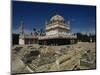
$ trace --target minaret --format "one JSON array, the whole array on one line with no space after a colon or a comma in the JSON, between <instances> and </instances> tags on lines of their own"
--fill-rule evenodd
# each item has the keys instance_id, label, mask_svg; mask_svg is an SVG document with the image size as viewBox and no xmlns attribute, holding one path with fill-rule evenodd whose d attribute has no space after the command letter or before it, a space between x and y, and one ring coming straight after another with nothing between
<instances>
[{"instance_id":1,"label":"minaret","mask_svg":"<svg viewBox=\"0 0 100 75\"><path fill-rule=\"evenodd\" d=\"M70 21L68 21L68 25L70 25Z\"/></svg>"},{"instance_id":2,"label":"minaret","mask_svg":"<svg viewBox=\"0 0 100 75\"><path fill-rule=\"evenodd\" d=\"M24 34L24 29L23 25L24 25L23 21L21 21L20 30L19 28L20 33L19 31L20 35L22 35Z\"/></svg>"},{"instance_id":3,"label":"minaret","mask_svg":"<svg viewBox=\"0 0 100 75\"><path fill-rule=\"evenodd\" d=\"M45 22L45 25L49 24L48 23L47 19Z\"/></svg>"},{"instance_id":4,"label":"minaret","mask_svg":"<svg viewBox=\"0 0 100 75\"><path fill-rule=\"evenodd\" d=\"M90 35L90 44L92 41L91 32Z\"/></svg>"},{"instance_id":5,"label":"minaret","mask_svg":"<svg viewBox=\"0 0 100 75\"><path fill-rule=\"evenodd\" d=\"M48 26L48 22L49 21L45 20L45 32L46 34L46 29Z\"/></svg>"},{"instance_id":6,"label":"minaret","mask_svg":"<svg viewBox=\"0 0 100 75\"><path fill-rule=\"evenodd\" d=\"M21 21L21 24L19 30L19 35L20 33L19 38L19 43L20 45L24 45L25 43L24 36L24 32L23 21Z\"/></svg>"},{"instance_id":7,"label":"minaret","mask_svg":"<svg viewBox=\"0 0 100 75\"><path fill-rule=\"evenodd\" d=\"M68 30L68 34L71 30L70 29L70 21L68 21L67 24Z\"/></svg>"}]
</instances>

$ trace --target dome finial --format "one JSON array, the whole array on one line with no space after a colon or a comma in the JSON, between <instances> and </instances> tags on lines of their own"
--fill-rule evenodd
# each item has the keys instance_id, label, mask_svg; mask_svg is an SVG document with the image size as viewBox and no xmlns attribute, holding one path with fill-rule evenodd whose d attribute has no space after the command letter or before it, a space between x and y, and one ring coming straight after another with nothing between
<instances>
[{"instance_id":1,"label":"dome finial","mask_svg":"<svg viewBox=\"0 0 100 75\"><path fill-rule=\"evenodd\" d=\"M52 14L54 15L58 15L58 11L57 10Z\"/></svg>"}]
</instances>

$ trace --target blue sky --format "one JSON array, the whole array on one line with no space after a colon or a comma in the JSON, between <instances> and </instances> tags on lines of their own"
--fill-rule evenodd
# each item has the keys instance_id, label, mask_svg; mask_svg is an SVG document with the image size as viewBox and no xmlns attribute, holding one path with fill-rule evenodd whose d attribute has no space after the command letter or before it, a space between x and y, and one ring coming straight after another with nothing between
<instances>
[{"instance_id":1,"label":"blue sky","mask_svg":"<svg viewBox=\"0 0 100 75\"><path fill-rule=\"evenodd\" d=\"M12 31L16 33L17 33L20 25L20 22L23 21L24 23L24 27L26 32L32 31L33 27L34 28L40 29L45 27L45 22L46 20L49 21L51 17L57 14L58 14L64 17L64 18L66 22L69 21L70 21L71 25L70 25L72 33L73 32L82 32L84 33L95 32L96 22L96 7L94 6L89 6L77 5L61 4L44 3L29 2L13 1L12 6Z\"/></svg>"}]
</instances>

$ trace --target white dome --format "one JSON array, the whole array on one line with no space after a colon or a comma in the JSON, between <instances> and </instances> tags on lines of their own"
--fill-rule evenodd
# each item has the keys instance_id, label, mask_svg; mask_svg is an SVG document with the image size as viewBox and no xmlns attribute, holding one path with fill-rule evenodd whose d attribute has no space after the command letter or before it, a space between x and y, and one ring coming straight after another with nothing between
<instances>
[{"instance_id":1,"label":"white dome","mask_svg":"<svg viewBox=\"0 0 100 75\"><path fill-rule=\"evenodd\" d=\"M64 21L64 18L63 17L59 15L57 15L53 16L50 20L51 21L56 21L56 20L60 21Z\"/></svg>"}]
</instances>

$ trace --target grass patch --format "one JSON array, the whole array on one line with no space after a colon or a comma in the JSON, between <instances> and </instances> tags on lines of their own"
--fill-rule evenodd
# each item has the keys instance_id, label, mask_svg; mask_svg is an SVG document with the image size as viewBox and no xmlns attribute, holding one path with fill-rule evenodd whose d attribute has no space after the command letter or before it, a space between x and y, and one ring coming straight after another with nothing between
<instances>
[{"instance_id":1,"label":"grass patch","mask_svg":"<svg viewBox=\"0 0 100 75\"><path fill-rule=\"evenodd\" d=\"M92 64L82 61L80 61L80 65L83 66L90 67Z\"/></svg>"}]
</instances>

